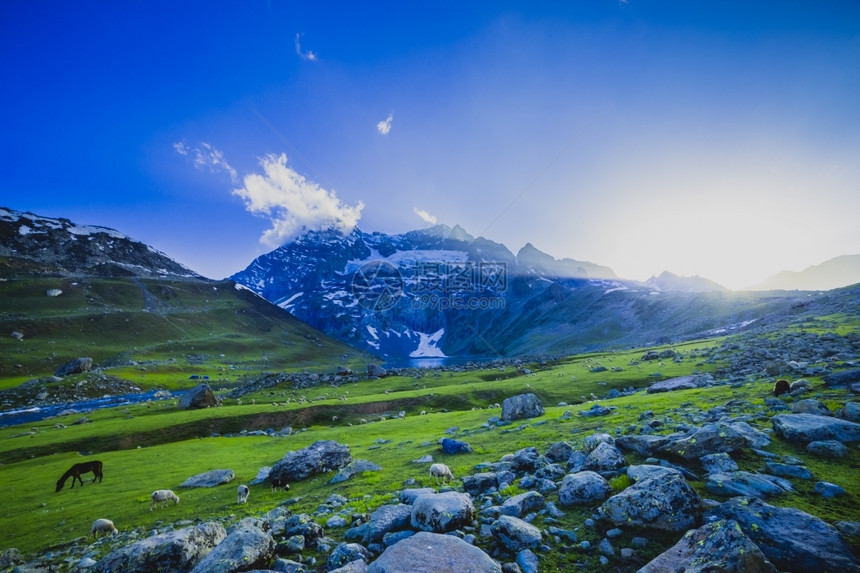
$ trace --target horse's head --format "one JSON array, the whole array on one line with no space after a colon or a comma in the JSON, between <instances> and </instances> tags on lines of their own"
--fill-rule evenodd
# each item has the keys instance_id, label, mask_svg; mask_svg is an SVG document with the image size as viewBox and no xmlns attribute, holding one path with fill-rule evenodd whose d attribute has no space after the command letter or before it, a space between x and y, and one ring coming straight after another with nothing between
<instances>
[{"instance_id":1,"label":"horse's head","mask_svg":"<svg viewBox=\"0 0 860 573\"><path fill-rule=\"evenodd\" d=\"M61 479L57 481L55 492L59 492L63 488L65 480Z\"/></svg>"}]
</instances>

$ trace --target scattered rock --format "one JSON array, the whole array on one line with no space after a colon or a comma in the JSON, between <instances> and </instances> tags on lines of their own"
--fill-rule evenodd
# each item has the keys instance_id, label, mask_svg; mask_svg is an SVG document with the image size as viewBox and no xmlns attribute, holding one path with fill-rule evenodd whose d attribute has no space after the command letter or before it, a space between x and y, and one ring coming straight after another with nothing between
<instances>
[{"instance_id":1,"label":"scattered rock","mask_svg":"<svg viewBox=\"0 0 860 573\"><path fill-rule=\"evenodd\" d=\"M54 376L63 377L73 374L90 371L92 368L93 362L92 358L86 357L81 357L66 363L61 366L55 371Z\"/></svg>"},{"instance_id":2,"label":"scattered rock","mask_svg":"<svg viewBox=\"0 0 860 573\"><path fill-rule=\"evenodd\" d=\"M780 414L772 418L772 423L775 434L793 442L807 442L833 439L844 443L860 441L860 424L832 417L809 414Z\"/></svg>"},{"instance_id":3,"label":"scattered rock","mask_svg":"<svg viewBox=\"0 0 860 573\"><path fill-rule=\"evenodd\" d=\"M642 568L638 573L693 572L748 573L779 573L776 568L753 542L744 534L736 521L730 520L720 520L705 525L698 529L688 531L674 546L658 556Z\"/></svg>"},{"instance_id":4,"label":"scattered rock","mask_svg":"<svg viewBox=\"0 0 860 573\"><path fill-rule=\"evenodd\" d=\"M560 505L567 507L567 506L591 503L601 501L605 499L612 493L612 489L608 482L601 476L597 473L592 471L583 471L565 476L560 487L558 492Z\"/></svg>"},{"instance_id":5,"label":"scattered rock","mask_svg":"<svg viewBox=\"0 0 860 573\"><path fill-rule=\"evenodd\" d=\"M99 573L107 573L118 571L129 573L150 573L154 571L189 571L216 546L227 537L226 532L220 523L210 522L195 526L151 536L120 548L111 552L96 563L92 570Z\"/></svg>"},{"instance_id":6,"label":"scattered rock","mask_svg":"<svg viewBox=\"0 0 860 573\"><path fill-rule=\"evenodd\" d=\"M367 568L368 573L388 573L446 571L481 573L501 573L501 566L482 550L454 536L424 532L420 532L389 547L373 562Z\"/></svg>"},{"instance_id":7,"label":"scattered rock","mask_svg":"<svg viewBox=\"0 0 860 573\"><path fill-rule=\"evenodd\" d=\"M228 573L257 568L262 568L268 565L274 553L275 542L270 534L251 524L248 520L244 520L233 530L198 563L190 573Z\"/></svg>"},{"instance_id":8,"label":"scattered rock","mask_svg":"<svg viewBox=\"0 0 860 573\"><path fill-rule=\"evenodd\" d=\"M212 487L232 481L236 477L232 469L223 469L221 470L213 470L192 476L184 481L180 487L190 488L195 487Z\"/></svg>"},{"instance_id":9,"label":"scattered rock","mask_svg":"<svg viewBox=\"0 0 860 573\"><path fill-rule=\"evenodd\" d=\"M201 384L184 393L176 407L181 410L190 410L207 408L217 406L218 401L214 393L208 384Z\"/></svg>"},{"instance_id":10,"label":"scattered rock","mask_svg":"<svg viewBox=\"0 0 860 573\"><path fill-rule=\"evenodd\" d=\"M501 419L504 420L514 420L541 416L545 413L541 401L534 393L527 393L508 398L503 401Z\"/></svg>"},{"instance_id":11,"label":"scattered rock","mask_svg":"<svg viewBox=\"0 0 860 573\"><path fill-rule=\"evenodd\" d=\"M288 452L283 458L273 465L269 475L270 479L281 479L289 483L301 481L315 475L342 468L352 461L349 447L330 440L318 441L300 450Z\"/></svg>"},{"instance_id":12,"label":"scattered rock","mask_svg":"<svg viewBox=\"0 0 860 573\"><path fill-rule=\"evenodd\" d=\"M696 525L701 508L701 502L698 495L686 482L680 473L666 468L663 473L642 479L605 501L597 510L597 514L600 519L615 526L623 526L679 532L688 530Z\"/></svg>"},{"instance_id":13,"label":"scattered rock","mask_svg":"<svg viewBox=\"0 0 860 573\"><path fill-rule=\"evenodd\" d=\"M536 527L518 518L511 516L504 515L492 524L491 529L493 537L509 551L515 553L524 549L532 549L540 546L542 539L541 531Z\"/></svg>"},{"instance_id":14,"label":"scattered rock","mask_svg":"<svg viewBox=\"0 0 860 573\"><path fill-rule=\"evenodd\" d=\"M421 495L414 500L411 516L411 525L414 529L439 533L446 533L470 524L475 519L475 511L470 497L466 494L450 491L445 493Z\"/></svg>"}]
</instances>

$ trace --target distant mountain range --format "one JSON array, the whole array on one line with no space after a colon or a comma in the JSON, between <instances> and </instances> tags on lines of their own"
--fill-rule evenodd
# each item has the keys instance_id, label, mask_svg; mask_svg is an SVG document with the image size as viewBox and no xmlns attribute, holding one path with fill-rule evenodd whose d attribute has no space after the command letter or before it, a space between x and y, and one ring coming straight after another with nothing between
<instances>
[{"instance_id":1,"label":"distant mountain range","mask_svg":"<svg viewBox=\"0 0 860 573\"><path fill-rule=\"evenodd\" d=\"M452 357L491 357L538 353L566 353L695 337L762 324L774 315L785 316L798 299L793 296L764 296L760 293L735 293L701 277L679 277L667 272L644 283L620 279L609 267L570 259L558 260L528 244L515 255L502 244L468 234L463 228L441 225L397 235L363 232L357 229L346 235L334 230L307 232L292 242L257 258L246 269L230 277L317 328L349 344L392 360Z\"/></svg>"},{"instance_id":2,"label":"distant mountain range","mask_svg":"<svg viewBox=\"0 0 860 573\"><path fill-rule=\"evenodd\" d=\"M801 271L782 271L770 277L752 288L756 290L825 290L860 283L860 254L845 255L834 258L817 265L810 266Z\"/></svg>"},{"instance_id":3,"label":"distant mountain range","mask_svg":"<svg viewBox=\"0 0 860 573\"><path fill-rule=\"evenodd\" d=\"M71 286L78 277L94 277L110 281L127 281L142 297L143 310L172 329L173 313L180 312L188 325L195 323L193 313L204 312L207 332L245 327L217 325L217 312L203 299L197 312L189 301L178 307L170 298L180 282L196 284L186 292L219 292L224 304L253 305L239 313L267 314L265 321L290 331L295 327L283 321L284 310L318 331L302 326L300 337L315 346L328 335L393 363L419 359L512 357L528 354L564 354L667 342L780 324L811 304L829 305L837 312L856 312L858 286L817 295L804 292L731 292L701 277L679 277L667 272L643 282L620 279L609 267L589 262L555 258L528 244L515 254L499 243L473 236L460 227L438 226L397 235L361 232L313 231L252 261L247 268L229 278L239 286L258 294L260 299L226 281L209 281L161 253L110 228L77 225L66 219L56 219L0 208L0 280L61 277ZM111 305L81 311L104 313ZM331 356L348 354L331 346ZM851 268L856 255L841 262ZM146 283L159 280L166 288ZM293 351L308 355L299 345Z\"/></svg>"}]
</instances>

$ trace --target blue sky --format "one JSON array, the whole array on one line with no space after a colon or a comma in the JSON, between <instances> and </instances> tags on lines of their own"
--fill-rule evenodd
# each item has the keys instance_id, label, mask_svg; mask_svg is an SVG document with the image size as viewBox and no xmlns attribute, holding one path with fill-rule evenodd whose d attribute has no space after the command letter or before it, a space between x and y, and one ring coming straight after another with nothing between
<instances>
[{"instance_id":1,"label":"blue sky","mask_svg":"<svg viewBox=\"0 0 860 573\"><path fill-rule=\"evenodd\" d=\"M332 225L395 233L439 223L457 224L517 250L528 241L549 254L608 265L624 278L643 279L663 271L705 276L733 288L748 286L780 270L798 270L842 254L860 254L860 5L856 1L826 2L640 1L366 3L261 1L233 2L54 2L6 0L0 4L0 152L3 156L0 206L116 228L214 279L229 276L304 228Z\"/></svg>"}]
</instances>

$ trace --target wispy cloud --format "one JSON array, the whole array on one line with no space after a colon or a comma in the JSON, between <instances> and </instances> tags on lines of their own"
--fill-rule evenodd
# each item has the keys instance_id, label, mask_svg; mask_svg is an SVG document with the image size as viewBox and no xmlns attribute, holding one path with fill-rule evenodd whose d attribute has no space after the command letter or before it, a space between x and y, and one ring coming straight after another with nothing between
<instances>
[{"instance_id":1,"label":"wispy cloud","mask_svg":"<svg viewBox=\"0 0 860 573\"><path fill-rule=\"evenodd\" d=\"M434 225L437 223L437 218L433 215L427 211L414 206L413 212L417 215L423 220L428 223Z\"/></svg>"},{"instance_id":2,"label":"wispy cloud","mask_svg":"<svg viewBox=\"0 0 860 573\"><path fill-rule=\"evenodd\" d=\"M383 135L387 135L390 131L393 120L393 114L389 114L385 120L379 122L376 127L379 133Z\"/></svg>"},{"instance_id":3,"label":"wispy cloud","mask_svg":"<svg viewBox=\"0 0 860 573\"><path fill-rule=\"evenodd\" d=\"M197 147L190 147L183 141L173 143L174 150L181 155L192 158L195 168L202 170L207 168L212 172L223 172L229 175L233 183L238 182L238 176L237 172L224 158L222 152L209 143L203 142Z\"/></svg>"},{"instance_id":4,"label":"wispy cloud","mask_svg":"<svg viewBox=\"0 0 860 573\"><path fill-rule=\"evenodd\" d=\"M364 204L360 201L354 206L343 203L335 192L324 189L287 166L287 155L268 155L260 160L264 174L251 174L244 177L244 187L232 192L244 200L246 210L256 215L267 217L273 226L261 235L260 242L272 247L278 247L290 241L303 232L309 230L324 230L333 227L345 233L350 232L360 219Z\"/></svg>"},{"instance_id":5,"label":"wispy cloud","mask_svg":"<svg viewBox=\"0 0 860 573\"><path fill-rule=\"evenodd\" d=\"M295 38L295 46L296 52L298 56L305 60L312 61L317 61L317 55L313 52L309 50L305 51L302 50L300 41L301 35L300 33L296 33Z\"/></svg>"}]
</instances>

